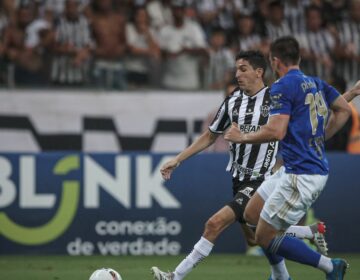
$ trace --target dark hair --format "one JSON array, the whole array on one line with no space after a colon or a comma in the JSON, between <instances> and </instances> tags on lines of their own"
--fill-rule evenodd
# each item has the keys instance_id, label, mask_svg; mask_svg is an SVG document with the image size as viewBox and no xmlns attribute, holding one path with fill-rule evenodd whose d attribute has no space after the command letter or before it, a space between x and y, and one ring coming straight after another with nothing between
<instances>
[{"instance_id":1,"label":"dark hair","mask_svg":"<svg viewBox=\"0 0 360 280\"><path fill-rule=\"evenodd\" d=\"M282 8L283 10L284 6L283 4L282 1L274 0L276 1L271 1L268 5L269 9L278 8Z\"/></svg>"},{"instance_id":2,"label":"dark hair","mask_svg":"<svg viewBox=\"0 0 360 280\"><path fill-rule=\"evenodd\" d=\"M314 5L310 5L306 7L305 10L305 16L308 17L310 12L315 11L321 16L322 16L322 12L321 8L317 7L319 6Z\"/></svg>"},{"instance_id":3,"label":"dark hair","mask_svg":"<svg viewBox=\"0 0 360 280\"><path fill-rule=\"evenodd\" d=\"M264 76L267 67L267 63L263 53L257 50L250 50L246 51L241 51L237 54L236 59L236 61L240 59L243 59L249 62L250 65L255 69L259 68L263 69L263 74Z\"/></svg>"},{"instance_id":4,"label":"dark hair","mask_svg":"<svg viewBox=\"0 0 360 280\"><path fill-rule=\"evenodd\" d=\"M285 36L279 38L270 44L270 52L272 57L276 57L282 61L285 65L294 65L299 63L300 61L300 49L298 41L293 37L289 36Z\"/></svg>"}]
</instances>

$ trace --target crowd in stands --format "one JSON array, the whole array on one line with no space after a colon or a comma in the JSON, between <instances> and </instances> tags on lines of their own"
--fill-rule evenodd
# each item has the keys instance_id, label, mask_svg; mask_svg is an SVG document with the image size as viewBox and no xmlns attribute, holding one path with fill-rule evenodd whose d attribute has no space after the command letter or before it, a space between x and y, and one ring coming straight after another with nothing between
<instances>
[{"instance_id":1,"label":"crowd in stands","mask_svg":"<svg viewBox=\"0 0 360 280\"><path fill-rule=\"evenodd\" d=\"M283 35L293 35L299 40L302 50L302 68L308 75L316 75L327 80L334 76L340 76L350 85L360 78L360 0L288 0L284 1L262 0L1 0L0 5L0 84L10 87L17 86L33 86L90 87L115 90L128 90L139 88L148 88L178 90L223 89L226 83L232 79L234 67L234 57L239 50L260 49L266 54L271 41Z\"/></svg>"}]
</instances>

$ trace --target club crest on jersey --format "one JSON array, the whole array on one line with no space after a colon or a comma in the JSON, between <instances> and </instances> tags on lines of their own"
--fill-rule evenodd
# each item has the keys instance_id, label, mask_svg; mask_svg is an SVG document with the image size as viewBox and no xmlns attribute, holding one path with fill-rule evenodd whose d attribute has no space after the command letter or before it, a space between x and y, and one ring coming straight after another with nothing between
<instances>
[{"instance_id":1,"label":"club crest on jersey","mask_svg":"<svg viewBox=\"0 0 360 280\"><path fill-rule=\"evenodd\" d=\"M266 105L262 105L261 107L260 105L260 111L262 116L264 117L268 117L270 110L270 106Z\"/></svg>"}]
</instances>

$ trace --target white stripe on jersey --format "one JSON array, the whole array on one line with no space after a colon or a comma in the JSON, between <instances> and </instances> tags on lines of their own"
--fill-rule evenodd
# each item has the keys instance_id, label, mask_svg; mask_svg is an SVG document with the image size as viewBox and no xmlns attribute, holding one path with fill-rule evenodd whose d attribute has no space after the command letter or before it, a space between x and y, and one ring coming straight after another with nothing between
<instances>
[{"instance_id":1,"label":"white stripe on jersey","mask_svg":"<svg viewBox=\"0 0 360 280\"><path fill-rule=\"evenodd\" d=\"M241 131L248 133L259 130L260 126L267 123L269 114L270 98L268 87L264 87L255 95L251 97L247 95L242 91L238 89L234 91L233 95L227 98L220 107L216 116L209 128L213 133L223 133L229 127L232 122L237 122ZM240 181L249 181L259 179L265 179L271 174L271 170L275 163L275 157L278 147L277 143L252 144L230 144L230 159L226 170L232 172L233 177L238 177Z\"/></svg>"}]
</instances>

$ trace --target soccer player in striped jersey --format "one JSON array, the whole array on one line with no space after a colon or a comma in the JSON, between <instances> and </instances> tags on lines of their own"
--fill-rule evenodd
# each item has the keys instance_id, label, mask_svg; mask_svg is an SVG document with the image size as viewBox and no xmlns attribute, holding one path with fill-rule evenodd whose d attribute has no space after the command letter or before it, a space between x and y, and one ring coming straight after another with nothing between
<instances>
[{"instance_id":1,"label":"soccer player in striped jersey","mask_svg":"<svg viewBox=\"0 0 360 280\"><path fill-rule=\"evenodd\" d=\"M255 240L268 254L284 257L291 260L318 268L326 273L326 280L342 280L348 265L344 259L331 259L312 250L305 243L298 239L282 233L298 222L321 193L327 181L329 169L324 148L324 141L332 136L344 125L351 113L351 109L344 98L332 87L325 82L317 78L307 76L299 69L300 57L299 43L292 37L282 37L272 43L270 49L270 56L271 66L280 79L273 84L270 93L272 101L269 122L254 133L243 133L235 122L226 133L225 139L236 143L247 144L255 144L280 141L282 147L281 152L284 162L284 166L261 185L248 205L244 216L247 221L257 225ZM265 200L262 210L257 207ZM258 210L261 210L260 217L257 222ZM333 110L330 117L329 109Z\"/></svg>"},{"instance_id":2,"label":"soccer player in striped jersey","mask_svg":"<svg viewBox=\"0 0 360 280\"><path fill-rule=\"evenodd\" d=\"M151 269L155 279L160 280L166 280L170 279L177 280L182 279L203 259L209 255L217 238L223 230L236 221L240 222L244 234L249 245L257 245L254 241L254 232L246 224L243 218L244 209L247 203L261 183L271 175L271 171L275 163L275 156L278 146L277 141L253 145L230 143L230 159L227 169L233 176L233 200L212 216L206 223L202 237L195 245L192 251L176 268L174 272L164 272L155 266ZM232 95L226 98L220 107L216 116L208 130L201 135L195 142L171 160L162 166L161 173L164 179L168 180L177 166L186 159L202 151L214 143L217 137L225 132L232 122L236 123L244 133L257 131L267 123L270 107L270 99L269 88L264 85L263 78L266 68L266 60L261 52L255 51L245 51L238 54L236 58L236 78L238 82L239 88L235 89ZM290 279L283 259L269 254L268 255L272 270L272 279ZM308 233L307 238L312 239L318 235L325 245L323 237L318 231L318 224L311 227L306 227ZM288 232L294 236L301 227L292 227Z\"/></svg>"}]
</instances>

